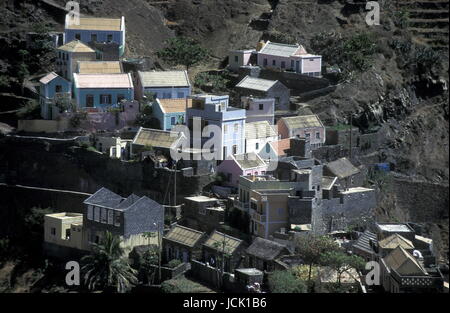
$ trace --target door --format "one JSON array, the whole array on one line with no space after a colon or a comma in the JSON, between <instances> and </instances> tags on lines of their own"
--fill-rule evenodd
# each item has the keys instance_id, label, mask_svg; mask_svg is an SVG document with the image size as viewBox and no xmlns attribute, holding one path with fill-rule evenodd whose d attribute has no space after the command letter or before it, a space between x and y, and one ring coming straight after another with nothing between
<instances>
[{"instance_id":1,"label":"door","mask_svg":"<svg viewBox=\"0 0 450 313\"><path fill-rule=\"evenodd\" d=\"M189 258L188 253L187 251L183 251L182 257L182 261L186 263L187 262L189 262Z\"/></svg>"},{"instance_id":2,"label":"door","mask_svg":"<svg viewBox=\"0 0 450 313\"><path fill-rule=\"evenodd\" d=\"M92 95L86 95L86 107L94 107L94 96Z\"/></svg>"},{"instance_id":3,"label":"door","mask_svg":"<svg viewBox=\"0 0 450 313\"><path fill-rule=\"evenodd\" d=\"M296 72L299 73L300 73L300 61L296 61Z\"/></svg>"}]
</instances>

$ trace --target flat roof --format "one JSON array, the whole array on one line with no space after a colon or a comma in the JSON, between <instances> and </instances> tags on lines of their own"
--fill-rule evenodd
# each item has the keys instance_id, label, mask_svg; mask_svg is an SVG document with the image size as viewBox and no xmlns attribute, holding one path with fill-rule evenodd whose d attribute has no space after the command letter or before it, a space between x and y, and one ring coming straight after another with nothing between
<instances>
[{"instance_id":1,"label":"flat roof","mask_svg":"<svg viewBox=\"0 0 450 313\"><path fill-rule=\"evenodd\" d=\"M199 196L197 196L185 197L185 199L197 202L204 202L215 201L219 200L217 198L213 198L201 195Z\"/></svg>"},{"instance_id":2,"label":"flat roof","mask_svg":"<svg viewBox=\"0 0 450 313\"><path fill-rule=\"evenodd\" d=\"M374 189L367 188L361 187L355 187L351 188L347 189L349 190L341 191L342 194L350 194L354 193L363 192L374 191Z\"/></svg>"},{"instance_id":3,"label":"flat roof","mask_svg":"<svg viewBox=\"0 0 450 313\"><path fill-rule=\"evenodd\" d=\"M75 24L69 23L66 25L66 29L90 30L96 30L117 31L121 31L122 23L122 18L96 18L91 17L87 18L79 18L79 24Z\"/></svg>"},{"instance_id":4,"label":"flat roof","mask_svg":"<svg viewBox=\"0 0 450 313\"><path fill-rule=\"evenodd\" d=\"M379 228L383 231L392 232L410 232L412 231L410 227L406 224L398 223L384 223L380 224L377 224Z\"/></svg>"},{"instance_id":5,"label":"flat roof","mask_svg":"<svg viewBox=\"0 0 450 313\"><path fill-rule=\"evenodd\" d=\"M78 73L81 74L115 74L122 73L122 67L120 61L79 61L78 64Z\"/></svg>"},{"instance_id":6,"label":"flat roof","mask_svg":"<svg viewBox=\"0 0 450 313\"><path fill-rule=\"evenodd\" d=\"M80 74L74 73L74 81L76 88L82 88L87 89L94 88L114 89L112 88L128 89L133 88L133 84L132 79L130 74L122 73L124 74Z\"/></svg>"}]
</instances>

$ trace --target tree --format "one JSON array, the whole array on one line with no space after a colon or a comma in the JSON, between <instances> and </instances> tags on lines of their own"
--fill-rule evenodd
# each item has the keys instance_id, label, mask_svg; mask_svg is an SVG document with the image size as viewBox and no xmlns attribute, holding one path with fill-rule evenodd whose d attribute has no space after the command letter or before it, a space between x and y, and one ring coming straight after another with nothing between
<instances>
[{"instance_id":1,"label":"tree","mask_svg":"<svg viewBox=\"0 0 450 313\"><path fill-rule=\"evenodd\" d=\"M200 62L208 57L208 53L206 49L202 48L195 40L188 38L180 37L176 37L166 41L167 47L157 52L158 57L169 63L173 65L185 65L187 72L190 67Z\"/></svg>"},{"instance_id":2,"label":"tree","mask_svg":"<svg viewBox=\"0 0 450 313\"><path fill-rule=\"evenodd\" d=\"M319 262L323 265L328 266L337 272L337 283L340 288L341 284L341 280L342 274L349 270L353 268L359 271L363 269L365 265L364 259L356 255L348 255L342 251L330 251L323 254L322 255Z\"/></svg>"},{"instance_id":3,"label":"tree","mask_svg":"<svg viewBox=\"0 0 450 313\"><path fill-rule=\"evenodd\" d=\"M319 264L321 256L328 251L335 251L338 249L338 245L329 237L325 236L307 235L305 236L301 236L296 239L296 249L305 263L309 265L308 280L308 285L310 284L312 267L315 264Z\"/></svg>"},{"instance_id":4,"label":"tree","mask_svg":"<svg viewBox=\"0 0 450 313\"><path fill-rule=\"evenodd\" d=\"M299 280L293 272L292 270L286 270L282 271L278 270L270 274L268 278L269 289L273 293L307 293L307 288L303 281Z\"/></svg>"},{"instance_id":5,"label":"tree","mask_svg":"<svg viewBox=\"0 0 450 313\"><path fill-rule=\"evenodd\" d=\"M126 260L122 257L124 252L120 244L121 243L120 238L107 231L102 239L100 244L93 244L93 253L82 258L82 271L84 274L84 282L89 290L97 290L114 289L118 292L123 293L127 291L131 286L137 284L136 270L132 269Z\"/></svg>"}]
</instances>

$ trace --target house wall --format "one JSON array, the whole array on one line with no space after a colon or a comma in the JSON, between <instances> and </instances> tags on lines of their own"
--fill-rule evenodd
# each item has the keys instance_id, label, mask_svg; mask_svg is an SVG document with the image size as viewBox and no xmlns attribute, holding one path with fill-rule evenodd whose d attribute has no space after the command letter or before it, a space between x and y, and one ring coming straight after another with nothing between
<instances>
[{"instance_id":1,"label":"house wall","mask_svg":"<svg viewBox=\"0 0 450 313\"><path fill-rule=\"evenodd\" d=\"M83 227L81 225L72 227L72 223L82 223L83 219L82 215L58 217L47 215L44 218L44 241L46 242L55 244L61 246L79 249L83 249L82 232ZM70 230L70 238L66 238L66 230ZM53 228L55 230L55 234L50 233Z\"/></svg>"},{"instance_id":2,"label":"house wall","mask_svg":"<svg viewBox=\"0 0 450 313\"><path fill-rule=\"evenodd\" d=\"M311 148L317 148L321 146L325 143L326 139L325 127L298 128L294 129L289 129L286 125L283 119L280 119L277 124L279 134L280 134L282 139L295 137L306 138L306 134L310 134L309 140ZM319 134L319 138L316 137L317 132Z\"/></svg>"},{"instance_id":3,"label":"house wall","mask_svg":"<svg viewBox=\"0 0 450 313\"><path fill-rule=\"evenodd\" d=\"M142 91L139 97L143 97L146 93L153 93L155 94L157 98L164 99L174 99L185 98L191 95L191 87L177 87L157 88L147 87L143 88L142 87ZM140 83L140 86L142 86L142 83Z\"/></svg>"},{"instance_id":4,"label":"house wall","mask_svg":"<svg viewBox=\"0 0 450 313\"><path fill-rule=\"evenodd\" d=\"M76 103L79 108L86 108L86 95L94 95L94 107L101 108L105 108L109 106L108 104L100 104L100 95L111 95L112 97L111 105L113 105L117 104L119 100L118 99L118 95L123 95L125 99L130 101L134 99L134 88L126 89L127 88L119 89L111 89L113 88L105 89L80 89L75 87L74 91L75 95Z\"/></svg>"},{"instance_id":5,"label":"house wall","mask_svg":"<svg viewBox=\"0 0 450 313\"><path fill-rule=\"evenodd\" d=\"M264 99L254 98L249 98L243 97L241 100L241 106L246 109L246 122L249 123L262 121L266 121L273 126L274 122L274 117L275 99L273 98ZM260 110L260 104L263 106Z\"/></svg>"},{"instance_id":6,"label":"house wall","mask_svg":"<svg viewBox=\"0 0 450 313\"><path fill-rule=\"evenodd\" d=\"M246 139L246 144L245 153L249 153L253 152L258 153L264 148L267 143L278 140L278 136L273 136L271 137L260 138L254 139Z\"/></svg>"},{"instance_id":7,"label":"house wall","mask_svg":"<svg viewBox=\"0 0 450 313\"><path fill-rule=\"evenodd\" d=\"M287 228L289 220L288 201L289 193L269 194L262 195L268 197L267 198L267 202L263 202L261 194L257 193L253 191L250 196L257 200L258 207L262 212L262 222L253 211L251 221L252 225L258 225L252 229L252 233L257 236L267 239L275 232L283 228Z\"/></svg>"},{"instance_id":8,"label":"house wall","mask_svg":"<svg viewBox=\"0 0 450 313\"><path fill-rule=\"evenodd\" d=\"M286 70L286 69L293 70L295 69L295 65L293 68L291 63L291 59L288 57L275 56L266 54L258 53L258 65L263 68L268 68ZM282 62L284 62L285 67L283 69L282 66ZM267 60L267 64L266 66L265 60Z\"/></svg>"},{"instance_id":9,"label":"house wall","mask_svg":"<svg viewBox=\"0 0 450 313\"><path fill-rule=\"evenodd\" d=\"M239 184L239 179L241 175L247 176L248 175L261 175L267 171L267 166L256 167L252 169L242 170L238 164L233 160L225 160L218 166L217 171L226 175L231 175L230 180L226 182L226 185L232 186L237 188Z\"/></svg>"},{"instance_id":10,"label":"house wall","mask_svg":"<svg viewBox=\"0 0 450 313\"><path fill-rule=\"evenodd\" d=\"M322 59L323 58L319 57L303 58L302 56L301 61L301 67L302 65L301 73L304 74L314 74L310 76L321 76Z\"/></svg>"},{"instance_id":11,"label":"house wall","mask_svg":"<svg viewBox=\"0 0 450 313\"><path fill-rule=\"evenodd\" d=\"M69 52L62 50L58 50L57 55L57 70L61 76L70 81L74 80L73 79L73 73L77 72L77 67L78 61L93 61L97 60L97 56L95 52L81 52L75 53Z\"/></svg>"},{"instance_id":12,"label":"house wall","mask_svg":"<svg viewBox=\"0 0 450 313\"><path fill-rule=\"evenodd\" d=\"M251 57L252 53L251 51L245 51L239 50L241 51L231 51L229 54L229 69L233 71L236 71L242 66L248 65ZM237 56L237 61L236 59Z\"/></svg>"},{"instance_id":13,"label":"house wall","mask_svg":"<svg viewBox=\"0 0 450 313\"><path fill-rule=\"evenodd\" d=\"M65 42L67 43L71 41L76 39L76 34L80 34L80 40L86 44L92 41L91 35L97 35L97 42L108 42L108 35L112 35L112 42L119 44L119 53L121 57L124 53L125 45L125 27L123 26L123 30L121 31L109 30L111 31L89 30L69 29L65 29ZM124 23L124 19L122 19L122 26Z\"/></svg>"},{"instance_id":14,"label":"house wall","mask_svg":"<svg viewBox=\"0 0 450 313\"><path fill-rule=\"evenodd\" d=\"M156 101L153 106L153 113L154 117L158 119L162 130L171 130L175 125L180 124L184 124L185 122L185 112L183 112L163 113L160 106Z\"/></svg>"},{"instance_id":15,"label":"house wall","mask_svg":"<svg viewBox=\"0 0 450 313\"><path fill-rule=\"evenodd\" d=\"M45 133L54 133L58 132L65 131L69 128L69 121L65 119L60 120L18 120L18 131L30 132Z\"/></svg>"}]
</instances>

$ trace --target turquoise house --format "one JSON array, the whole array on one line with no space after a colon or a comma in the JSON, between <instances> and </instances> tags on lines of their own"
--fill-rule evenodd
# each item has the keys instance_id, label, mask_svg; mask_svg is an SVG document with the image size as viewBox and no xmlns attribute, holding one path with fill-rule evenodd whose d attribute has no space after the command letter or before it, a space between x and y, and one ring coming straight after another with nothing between
<instances>
[{"instance_id":1,"label":"turquoise house","mask_svg":"<svg viewBox=\"0 0 450 313\"><path fill-rule=\"evenodd\" d=\"M55 114L55 98L60 97L65 97L70 100L71 96L71 89L72 83L60 76L54 72L51 72L40 79L39 96L39 101L41 109L41 117L44 119L53 119Z\"/></svg>"},{"instance_id":2,"label":"turquoise house","mask_svg":"<svg viewBox=\"0 0 450 313\"><path fill-rule=\"evenodd\" d=\"M161 129L164 130L170 130L176 125L185 124L186 107L191 108L192 106L192 99L161 99L157 98L152 107L153 109L153 116L159 120Z\"/></svg>"},{"instance_id":3,"label":"turquoise house","mask_svg":"<svg viewBox=\"0 0 450 313\"><path fill-rule=\"evenodd\" d=\"M79 108L94 108L103 109L108 107L117 105L122 100L134 100L134 89L131 74L80 74L74 73L74 95L76 103Z\"/></svg>"}]
</instances>

